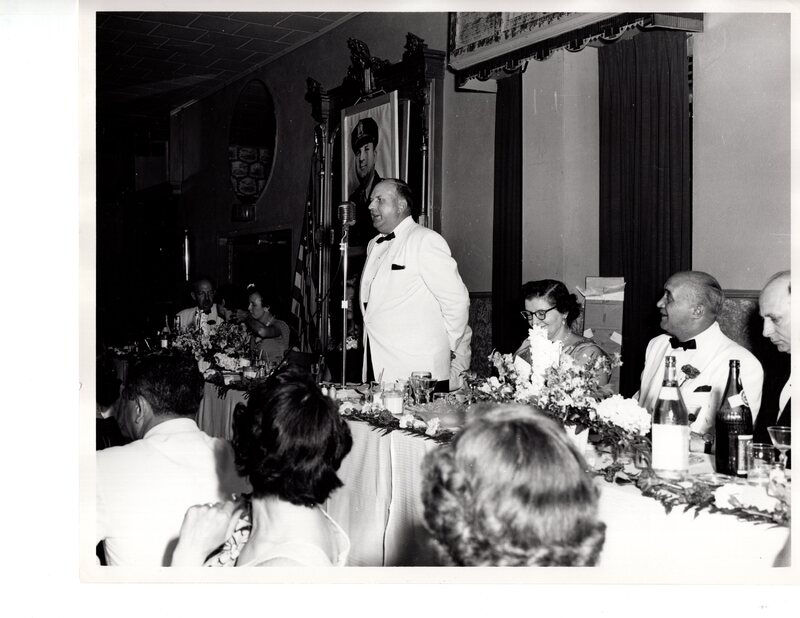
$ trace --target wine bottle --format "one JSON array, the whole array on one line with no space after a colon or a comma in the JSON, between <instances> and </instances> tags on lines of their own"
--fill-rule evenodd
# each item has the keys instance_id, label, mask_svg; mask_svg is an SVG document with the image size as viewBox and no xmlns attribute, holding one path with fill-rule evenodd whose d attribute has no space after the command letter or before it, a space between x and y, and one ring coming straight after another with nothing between
<instances>
[{"instance_id":1,"label":"wine bottle","mask_svg":"<svg viewBox=\"0 0 800 618\"><path fill-rule=\"evenodd\" d=\"M716 472L729 475L735 475L743 470L746 475L745 461L740 461L739 445L740 441L746 444L747 436L752 437L753 431L753 423L752 414L743 391L740 375L740 361L732 358L729 362L729 374L725 390L715 417L715 462Z\"/></svg>"},{"instance_id":2,"label":"wine bottle","mask_svg":"<svg viewBox=\"0 0 800 618\"><path fill-rule=\"evenodd\" d=\"M169 316L165 315L165 322L160 332L160 347L164 349L169 348L170 342L170 330L168 317Z\"/></svg>"},{"instance_id":3,"label":"wine bottle","mask_svg":"<svg viewBox=\"0 0 800 618\"><path fill-rule=\"evenodd\" d=\"M687 474L689 465L689 430L688 411L684 402L678 385L676 371L676 360L674 356L665 356L665 373L660 392L653 413L652 438L652 468L657 475L670 479L681 479Z\"/></svg>"}]
</instances>

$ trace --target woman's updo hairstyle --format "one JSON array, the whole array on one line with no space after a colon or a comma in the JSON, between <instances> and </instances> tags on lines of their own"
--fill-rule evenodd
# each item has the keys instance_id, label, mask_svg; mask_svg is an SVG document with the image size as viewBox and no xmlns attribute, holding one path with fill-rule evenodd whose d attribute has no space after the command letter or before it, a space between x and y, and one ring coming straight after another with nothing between
<instances>
[{"instance_id":1,"label":"woman's updo hairstyle","mask_svg":"<svg viewBox=\"0 0 800 618\"><path fill-rule=\"evenodd\" d=\"M594 566L605 542L605 524L598 519L598 491L582 455L561 427L537 410L523 405L481 404L471 409L472 420L456 436L451 443L427 453L422 465L424 521L446 561L459 566Z\"/></svg>"},{"instance_id":2,"label":"woman's updo hairstyle","mask_svg":"<svg viewBox=\"0 0 800 618\"><path fill-rule=\"evenodd\" d=\"M522 286L522 293L523 301L530 300L534 298L543 298L554 305L557 311L566 315L567 326L570 326L580 314L581 310L581 306L576 295L569 292L564 283L560 281L549 279L534 281L529 281Z\"/></svg>"}]
</instances>

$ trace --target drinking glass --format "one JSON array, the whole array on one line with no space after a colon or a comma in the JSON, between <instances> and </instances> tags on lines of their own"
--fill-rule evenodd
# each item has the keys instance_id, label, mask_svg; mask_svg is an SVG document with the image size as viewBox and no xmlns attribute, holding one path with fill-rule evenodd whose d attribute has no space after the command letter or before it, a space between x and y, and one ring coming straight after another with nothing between
<instances>
[{"instance_id":1,"label":"drinking glass","mask_svg":"<svg viewBox=\"0 0 800 618\"><path fill-rule=\"evenodd\" d=\"M422 378L418 378L418 382L419 388L425 399L424 403L430 403L431 399L432 393L438 381L437 379L430 377L426 377Z\"/></svg>"},{"instance_id":2,"label":"drinking glass","mask_svg":"<svg viewBox=\"0 0 800 618\"><path fill-rule=\"evenodd\" d=\"M404 392L395 387L390 390L383 390L383 399L384 407L392 414L397 417L403 416L404 410Z\"/></svg>"},{"instance_id":3,"label":"drinking glass","mask_svg":"<svg viewBox=\"0 0 800 618\"><path fill-rule=\"evenodd\" d=\"M781 466L785 467L787 455L786 453L790 450L791 436L791 428L784 426L770 426L767 429L773 444L780 452L779 462Z\"/></svg>"},{"instance_id":4,"label":"drinking glass","mask_svg":"<svg viewBox=\"0 0 800 618\"><path fill-rule=\"evenodd\" d=\"M381 407L383 406L382 395L382 387L380 382L374 381L369 382L369 389L366 395L366 401L376 406Z\"/></svg>"},{"instance_id":5,"label":"drinking glass","mask_svg":"<svg viewBox=\"0 0 800 618\"><path fill-rule=\"evenodd\" d=\"M747 469L747 483L754 485L766 485L769 480L770 470L775 460L775 448L772 444L760 443L751 443L747 445L746 452L747 461L746 465Z\"/></svg>"},{"instance_id":6,"label":"drinking glass","mask_svg":"<svg viewBox=\"0 0 800 618\"><path fill-rule=\"evenodd\" d=\"M420 404L422 401L423 392L420 383L420 379L426 378L430 379L432 375L430 372L424 371L415 371L411 373L411 385L414 397L415 403Z\"/></svg>"}]
</instances>

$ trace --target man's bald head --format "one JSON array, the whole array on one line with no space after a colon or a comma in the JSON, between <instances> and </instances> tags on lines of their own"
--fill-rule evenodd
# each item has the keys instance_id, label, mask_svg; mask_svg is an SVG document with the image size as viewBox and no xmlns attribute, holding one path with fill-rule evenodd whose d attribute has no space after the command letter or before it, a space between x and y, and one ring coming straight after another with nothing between
<instances>
[{"instance_id":1,"label":"man's bald head","mask_svg":"<svg viewBox=\"0 0 800 618\"><path fill-rule=\"evenodd\" d=\"M671 276L664 285L664 294L657 304L662 315L661 326L664 330L682 341L692 338L712 325L721 311L724 300L724 294L719 283L713 276L701 271L681 271Z\"/></svg>"},{"instance_id":2,"label":"man's bald head","mask_svg":"<svg viewBox=\"0 0 800 618\"><path fill-rule=\"evenodd\" d=\"M791 353L791 278L790 271L779 271L767 281L760 295L759 302L759 312L764 321L762 334L769 339L782 352Z\"/></svg>"}]
</instances>

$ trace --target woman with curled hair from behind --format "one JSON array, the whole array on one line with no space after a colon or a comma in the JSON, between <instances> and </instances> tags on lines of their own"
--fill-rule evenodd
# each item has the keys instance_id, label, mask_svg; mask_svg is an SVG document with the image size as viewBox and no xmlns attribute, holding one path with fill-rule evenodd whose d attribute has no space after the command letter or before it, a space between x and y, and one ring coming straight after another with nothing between
<instances>
[{"instance_id":1,"label":"woman with curled hair from behind","mask_svg":"<svg viewBox=\"0 0 800 618\"><path fill-rule=\"evenodd\" d=\"M172 565L243 566L344 566L351 544L345 532L321 507L334 490L343 485L336 473L352 445L350 430L332 400L324 395L307 373L292 368L270 377L250 394L247 404L238 404L234 414L234 433L233 444L236 466L240 474L247 477L252 487L250 499L232 502L193 506L187 511Z\"/></svg>"},{"instance_id":2,"label":"woman with curled hair from behind","mask_svg":"<svg viewBox=\"0 0 800 618\"><path fill-rule=\"evenodd\" d=\"M422 497L426 526L449 561L458 566L593 566L597 561L605 540L605 524L598 520L598 493L582 456L560 426L529 406L485 404L475 410L476 415L448 446L430 452L424 460Z\"/></svg>"}]
</instances>

